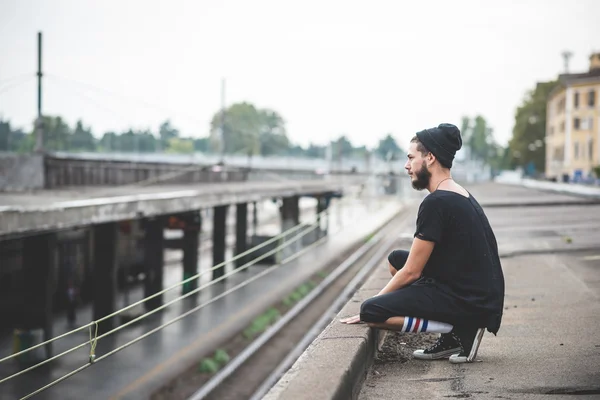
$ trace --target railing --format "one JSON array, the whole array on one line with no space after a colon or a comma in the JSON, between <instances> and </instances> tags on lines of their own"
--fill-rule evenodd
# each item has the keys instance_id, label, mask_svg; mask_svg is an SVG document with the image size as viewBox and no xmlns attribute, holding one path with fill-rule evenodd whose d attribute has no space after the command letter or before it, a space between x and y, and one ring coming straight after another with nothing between
<instances>
[{"instance_id":1,"label":"railing","mask_svg":"<svg viewBox=\"0 0 600 400\"><path fill-rule=\"evenodd\" d=\"M216 170L210 167L193 164L175 164L140 162L133 162L110 160L83 160L46 157L45 162L45 187L50 189L68 186L94 186L103 185L110 186L125 185L137 183L167 183L172 184L195 183L240 182L248 179L248 174L246 170Z\"/></svg>"},{"instance_id":2,"label":"railing","mask_svg":"<svg viewBox=\"0 0 600 400\"><path fill-rule=\"evenodd\" d=\"M327 236L313 238L310 244L281 261L246 279L222 293L186 311L179 315L117 347L102 354L96 354L96 347L98 342L162 310L171 305L196 294L213 285L245 270L268 257L280 253L286 248L295 246L298 241L320 228L320 218L326 215L327 211L323 211L314 217L314 222L299 224L232 258L194 275L163 290L105 316L73 330L8 356L0 358L0 364L8 362L53 342L74 334L80 335L84 331L89 331L89 340L84 340L78 345L5 377L0 377L0 385L65 356L80 349L89 348L89 356L87 362L82 360L77 367L59 377L53 376L50 382L38 388L28 387L32 391L21 399L27 399L61 382L70 377L155 333L239 289L277 269L282 265L319 245L327 240ZM198 281L200 277L237 260L243 257L252 257L251 260L215 279L169 301L164 304L104 333L98 332L98 327L101 322L114 317L157 297L182 286L191 281ZM273 247L258 256L258 250L269 247Z\"/></svg>"}]
</instances>

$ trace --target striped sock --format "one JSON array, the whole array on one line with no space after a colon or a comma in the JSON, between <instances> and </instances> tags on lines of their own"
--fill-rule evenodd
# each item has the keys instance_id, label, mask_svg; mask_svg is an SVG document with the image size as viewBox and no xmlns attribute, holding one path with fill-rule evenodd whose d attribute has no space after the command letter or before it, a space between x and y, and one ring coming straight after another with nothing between
<instances>
[{"instance_id":1,"label":"striped sock","mask_svg":"<svg viewBox=\"0 0 600 400\"><path fill-rule=\"evenodd\" d=\"M427 332L440 333L448 333L453 329L453 325L446 323L419 318L411 317L405 317L403 326L401 331L404 332L423 333Z\"/></svg>"}]
</instances>

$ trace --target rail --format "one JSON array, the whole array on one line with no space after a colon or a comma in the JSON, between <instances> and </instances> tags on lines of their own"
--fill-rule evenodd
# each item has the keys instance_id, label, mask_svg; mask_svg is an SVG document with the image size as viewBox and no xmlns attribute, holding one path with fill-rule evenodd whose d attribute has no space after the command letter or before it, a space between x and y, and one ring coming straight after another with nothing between
<instances>
[{"instance_id":1,"label":"rail","mask_svg":"<svg viewBox=\"0 0 600 400\"><path fill-rule=\"evenodd\" d=\"M328 211L324 211L316 215L315 222L309 225L299 224L248 250L228 260L216 265L193 276L117 311L73 330L11 355L0 359L0 364L75 333L88 329L90 333L90 339L59 354L0 380L1 384L38 368L85 346L90 346L90 353L88 362L21 398L27 399L57 384L82 371L92 365L114 354L160 330L205 307L215 301L265 275L281 265L281 263L272 266L258 274L247 279L234 287L178 316L134 339L118 347L99 357L96 357L95 350L98 341L121 330L134 323L138 322L171 305L203 290L210 286L246 269L264 259L293 244L302 237L318 227L320 223L320 217ZM199 287L166 303L161 306L123 324L118 327L98 336L97 327L99 323L131 309L200 277L216 269L221 268L230 263L274 242L278 242L276 247L239 267L210 282ZM327 238L324 237L284 260L283 263L295 258L323 242Z\"/></svg>"}]
</instances>

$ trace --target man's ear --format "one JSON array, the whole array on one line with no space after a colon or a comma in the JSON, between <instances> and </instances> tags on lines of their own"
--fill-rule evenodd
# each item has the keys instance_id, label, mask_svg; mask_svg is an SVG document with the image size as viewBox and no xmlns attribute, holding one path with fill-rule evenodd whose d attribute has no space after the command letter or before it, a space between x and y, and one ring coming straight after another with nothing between
<instances>
[{"instance_id":1,"label":"man's ear","mask_svg":"<svg viewBox=\"0 0 600 400\"><path fill-rule=\"evenodd\" d=\"M436 158L434 154L430 152L427 156L426 158L427 166L430 167L433 165L436 160Z\"/></svg>"}]
</instances>

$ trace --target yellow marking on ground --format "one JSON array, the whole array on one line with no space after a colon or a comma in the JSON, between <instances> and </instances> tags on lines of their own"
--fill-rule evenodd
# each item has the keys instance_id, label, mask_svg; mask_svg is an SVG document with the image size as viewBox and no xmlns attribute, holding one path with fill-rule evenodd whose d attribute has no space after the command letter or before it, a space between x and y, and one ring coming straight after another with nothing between
<instances>
[{"instance_id":1,"label":"yellow marking on ground","mask_svg":"<svg viewBox=\"0 0 600 400\"><path fill-rule=\"evenodd\" d=\"M591 255L589 256L585 256L580 259L582 259L588 261L600 260L600 255Z\"/></svg>"}]
</instances>

